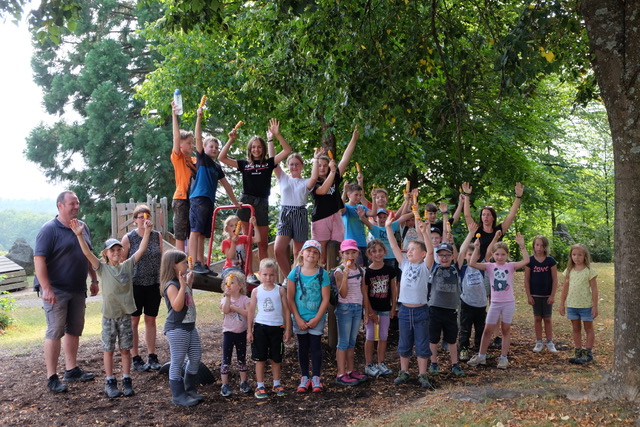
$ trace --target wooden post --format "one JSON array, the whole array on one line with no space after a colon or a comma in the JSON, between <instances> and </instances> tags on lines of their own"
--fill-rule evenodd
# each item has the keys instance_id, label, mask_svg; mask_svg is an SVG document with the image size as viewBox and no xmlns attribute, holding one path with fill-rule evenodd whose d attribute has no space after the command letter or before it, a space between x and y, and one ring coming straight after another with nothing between
<instances>
[{"instance_id":1,"label":"wooden post","mask_svg":"<svg viewBox=\"0 0 640 427\"><path fill-rule=\"evenodd\" d=\"M111 197L111 238L116 238L118 237L117 230L118 218L117 209L117 205L115 197Z\"/></svg>"}]
</instances>

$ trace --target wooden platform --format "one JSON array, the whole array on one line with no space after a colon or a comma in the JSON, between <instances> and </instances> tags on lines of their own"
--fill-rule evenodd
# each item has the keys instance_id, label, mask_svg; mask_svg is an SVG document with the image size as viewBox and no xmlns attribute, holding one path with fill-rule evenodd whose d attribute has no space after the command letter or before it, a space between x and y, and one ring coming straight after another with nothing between
<instances>
[{"instance_id":1,"label":"wooden platform","mask_svg":"<svg viewBox=\"0 0 640 427\"><path fill-rule=\"evenodd\" d=\"M9 291L22 289L28 286L27 276L24 269L20 266L4 256L0 256L0 276L6 276L4 280L0 280L0 291Z\"/></svg>"}]
</instances>

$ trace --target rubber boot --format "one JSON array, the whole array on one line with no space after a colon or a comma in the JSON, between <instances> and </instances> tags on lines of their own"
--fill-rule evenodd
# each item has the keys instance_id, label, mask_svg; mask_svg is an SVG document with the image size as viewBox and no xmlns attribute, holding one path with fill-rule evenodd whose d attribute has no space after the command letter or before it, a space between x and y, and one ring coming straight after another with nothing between
<instances>
[{"instance_id":1,"label":"rubber boot","mask_svg":"<svg viewBox=\"0 0 640 427\"><path fill-rule=\"evenodd\" d=\"M198 375L185 372L184 383L185 391L188 396L200 402L204 401L205 397L197 393Z\"/></svg>"},{"instance_id":2,"label":"rubber boot","mask_svg":"<svg viewBox=\"0 0 640 427\"><path fill-rule=\"evenodd\" d=\"M185 389L184 382L181 378L180 380L169 380L170 387L173 399L172 398L172 403L184 406L196 406L199 402L192 398L187 395Z\"/></svg>"}]
</instances>

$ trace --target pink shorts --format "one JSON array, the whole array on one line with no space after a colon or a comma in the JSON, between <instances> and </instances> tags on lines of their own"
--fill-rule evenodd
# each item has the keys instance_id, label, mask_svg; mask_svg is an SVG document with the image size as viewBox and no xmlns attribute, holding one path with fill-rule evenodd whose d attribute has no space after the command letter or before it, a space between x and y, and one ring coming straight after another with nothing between
<instances>
[{"instance_id":1,"label":"pink shorts","mask_svg":"<svg viewBox=\"0 0 640 427\"><path fill-rule=\"evenodd\" d=\"M322 242L332 240L342 242L344 238L345 229L341 214L339 211L332 215L311 223L311 227L312 239Z\"/></svg>"},{"instance_id":2,"label":"pink shorts","mask_svg":"<svg viewBox=\"0 0 640 427\"><path fill-rule=\"evenodd\" d=\"M515 301L499 302L494 302L492 301L489 308L486 318L486 324L490 324L494 325L497 324L499 317L502 316L502 322L504 323L511 324L512 322L515 311Z\"/></svg>"}]
</instances>

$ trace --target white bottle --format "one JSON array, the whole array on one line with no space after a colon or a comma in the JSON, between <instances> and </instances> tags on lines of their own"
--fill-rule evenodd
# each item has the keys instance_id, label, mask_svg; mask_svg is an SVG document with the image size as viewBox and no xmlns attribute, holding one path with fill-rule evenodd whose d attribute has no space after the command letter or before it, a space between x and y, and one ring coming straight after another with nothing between
<instances>
[{"instance_id":1,"label":"white bottle","mask_svg":"<svg viewBox=\"0 0 640 427\"><path fill-rule=\"evenodd\" d=\"M174 103L176 106L176 114L178 115L182 115L183 113L183 108L182 97L181 93L179 89L176 89L174 93Z\"/></svg>"}]
</instances>

